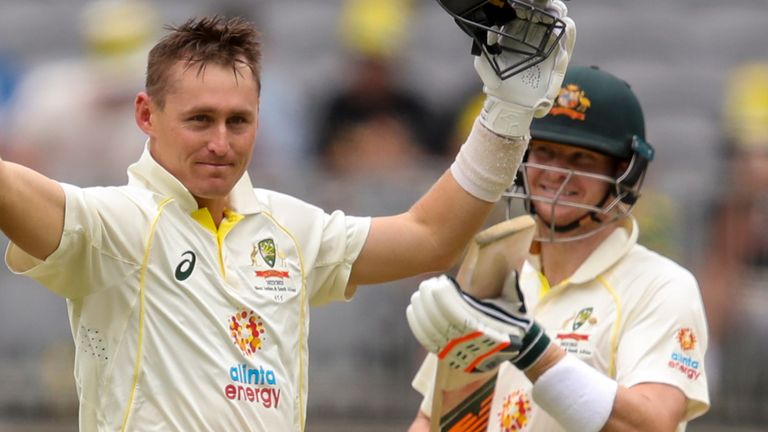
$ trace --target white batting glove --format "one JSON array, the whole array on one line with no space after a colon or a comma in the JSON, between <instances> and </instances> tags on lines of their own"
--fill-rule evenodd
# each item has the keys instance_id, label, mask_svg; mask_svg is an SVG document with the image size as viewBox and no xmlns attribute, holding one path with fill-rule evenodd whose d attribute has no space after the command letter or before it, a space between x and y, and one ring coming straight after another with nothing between
<instances>
[{"instance_id":1,"label":"white batting glove","mask_svg":"<svg viewBox=\"0 0 768 432\"><path fill-rule=\"evenodd\" d=\"M496 134L508 137L528 137L530 133L530 124L533 117L540 118L547 114L552 106L561 86L575 44L576 28L574 21L567 16L567 8L561 0L552 0L544 5L550 13L565 23L564 34L551 53L545 60L503 80L499 76L484 55L476 56L474 66L484 85L483 91L487 96L481 115L481 123ZM523 36L527 30L526 42L536 45L546 36L544 32L547 27L536 23L541 17L519 6L515 6L518 18L501 28L504 33ZM513 50L502 50L500 54L492 56L501 69L517 64L526 59L527 55L514 52L515 47L520 47L521 43L493 32L488 32L489 45L495 42ZM548 36L553 42L557 36L554 32ZM541 7L540 1L535 4Z\"/></svg>"},{"instance_id":2,"label":"white batting glove","mask_svg":"<svg viewBox=\"0 0 768 432\"><path fill-rule=\"evenodd\" d=\"M406 314L411 329L417 339L428 351L435 353L453 369L468 372L486 372L496 369L503 361L510 361L523 370L538 360L550 343L549 339L540 327L527 315L517 283L517 274L511 274L507 281L502 298L487 300L477 299L463 292L454 280L444 275L426 280L420 284L418 291L412 295Z\"/></svg>"}]
</instances>

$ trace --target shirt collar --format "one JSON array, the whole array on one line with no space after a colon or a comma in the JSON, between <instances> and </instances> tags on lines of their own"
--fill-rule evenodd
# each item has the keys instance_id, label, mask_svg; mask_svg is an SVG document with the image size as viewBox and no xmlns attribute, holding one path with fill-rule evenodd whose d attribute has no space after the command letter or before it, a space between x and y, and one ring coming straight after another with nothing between
<instances>
[{"instance_id":1,"label":"shirt collar","mask_svg":"<svg viewBox=\"0 0 768 432\"><path fill-rule=\"evenodd\" d=\"M576 271L569 280L570 283L579 284L593 280L612 266L627 254L637 241L639 230L636 219L630 215L622 221L621 225L616 229L598 246L581 266Z\"/></svg>"},{"instance_id":2,"label":"shirt collar","mask_svg":"<svg viewBox=\"0 0 768 432\"><path fill-rule=\"evenodd\" d=\"M589 256L567 281L568 284L580 284L588 282L596 278L617 262L628 253L632 246L636 244L639 232L639 228L636 220L633 216L629 215L620 224ZM528 257L528 262L537 272L541 272L541 264L540 255L534 254Z\"/></svg>"},{"instance_id":3,"label":"shirt collar","mask_svg":"<svg viewBox=\"0 0 768 432\"><path fill-rule=\"evenodd\" d=\"M128 167L129 185L140 186L149 190L174 199L185 212L190 213L198 210L198 204L192 195L179 180L161 166L152 156L149 150L149 141L146 141L143 153L138 161ZM230 193L230 210L243 215L258 213L263 209L254 193L252 185L247 172L237 182Z\"/></svg>"}]
</instances>

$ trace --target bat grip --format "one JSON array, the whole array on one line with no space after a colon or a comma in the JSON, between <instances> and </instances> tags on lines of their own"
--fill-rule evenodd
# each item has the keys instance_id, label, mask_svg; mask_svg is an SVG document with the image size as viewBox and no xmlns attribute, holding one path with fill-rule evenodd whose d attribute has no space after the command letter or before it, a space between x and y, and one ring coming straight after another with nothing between
<instances>
[{"instance_id":1,"label":"bat grip","mask_svg":"<svg viewBox=\"0 0 768 432\"><path fill-rule=\"evenodd\" d=\"M430 417L430 432L440 432L441 430L440 425L442 417L442 411L445 381L446 381L448 372L448 366L444 360L438 360L436 369L431 412Z\"/></svg>"}]
</instances>

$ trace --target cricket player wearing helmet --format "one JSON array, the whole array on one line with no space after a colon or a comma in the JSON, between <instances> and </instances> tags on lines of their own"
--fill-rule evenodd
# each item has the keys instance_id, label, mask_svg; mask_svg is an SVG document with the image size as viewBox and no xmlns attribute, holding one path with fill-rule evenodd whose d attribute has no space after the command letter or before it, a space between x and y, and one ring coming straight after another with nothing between
<instances>
[{"instance_id":1,"label":"cricket player wearing helmet","mask_svg":"<svg viewBox=\"0 0 768 432\"><path fill-rule=\"evenodd\" d=\"M439 353L443 360L461 359L464 364L500 364L486 422L488 431L594 431L603 430L684 431L687 422L707 411L709 403L704 357L708 340L705 316L697 282L691 273L677 264L637 243L639 226L629 211L640 195L642 180L654 151L646 141L642 108L628 84L599 68L570 67L550 114L532 123L532 142L520 170L519 185L508 196L512 199L522 198L539 228L522 272L509 278L498 299L482 300L463 292L456 282L442 276L423 282L408 308L408 320L418 340L431 352ZM435 357L428 357L414 380L414 387L427 397L410 431L425 430ZM498 343L467 350L467 340L481 335ZM487 368L468 368L466 375L486 376ZM493 362L495 355L511 361Z\"/></svg>"}]
</instances>

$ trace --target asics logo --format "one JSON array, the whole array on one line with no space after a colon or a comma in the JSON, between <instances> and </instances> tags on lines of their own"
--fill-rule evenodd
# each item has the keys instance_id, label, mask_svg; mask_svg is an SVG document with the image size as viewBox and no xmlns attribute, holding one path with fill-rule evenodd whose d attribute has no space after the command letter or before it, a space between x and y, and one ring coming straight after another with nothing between
<instances>
[{"instance_id":1,"label":"asics logo","mask_svg":"<svg viewBox=\"0 0 768 432\"><path fill-rule=\"evenodd\" d=\"M194 252L190 251L187 251L182 254L183 259L178 265L175 270L175 278L179 281L183 281L190 277L194 269L196 261L196 256Z\"/></svg>"}]
</instances>

